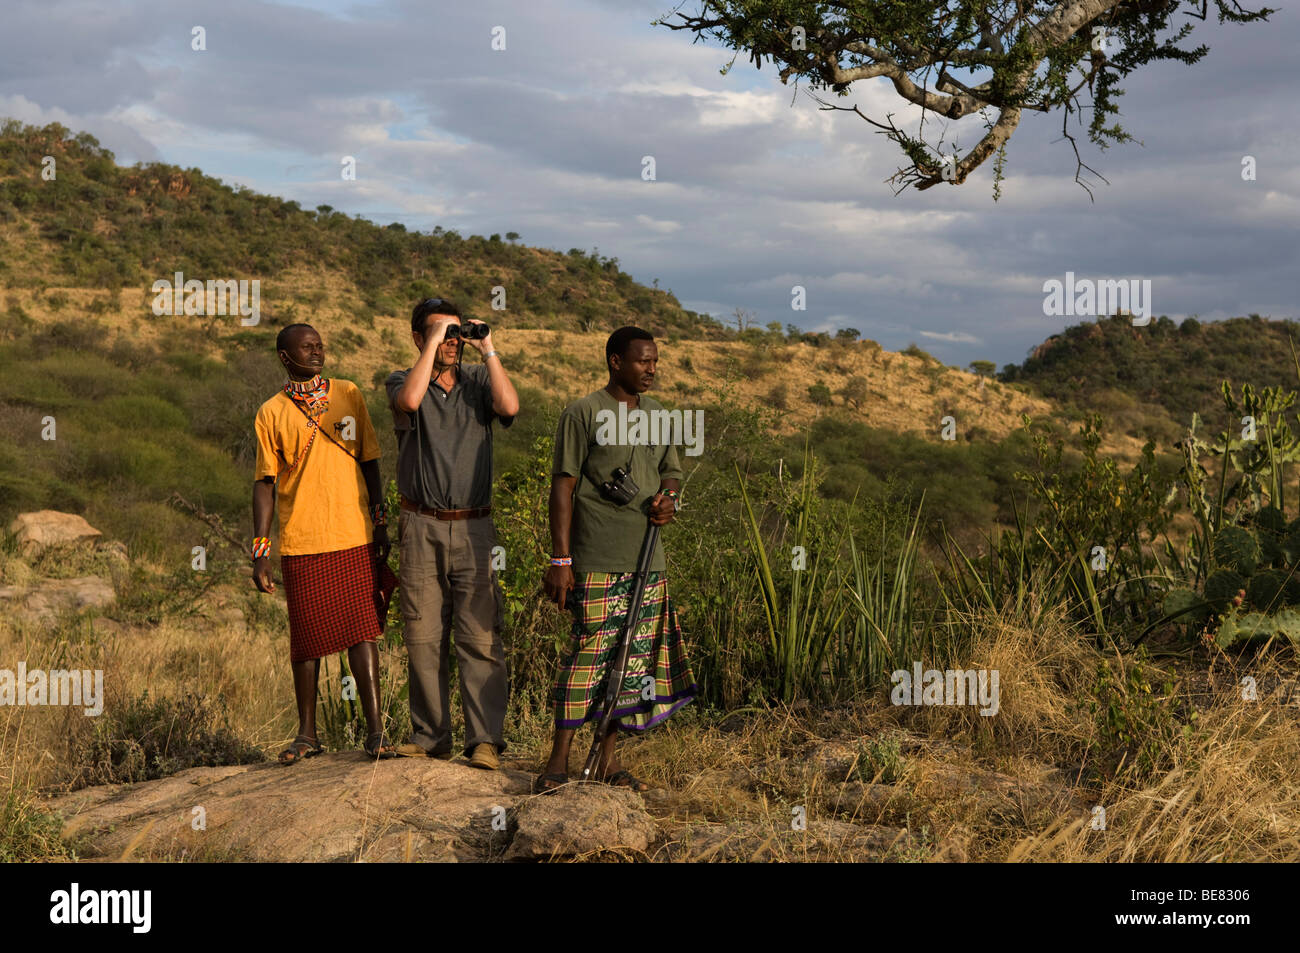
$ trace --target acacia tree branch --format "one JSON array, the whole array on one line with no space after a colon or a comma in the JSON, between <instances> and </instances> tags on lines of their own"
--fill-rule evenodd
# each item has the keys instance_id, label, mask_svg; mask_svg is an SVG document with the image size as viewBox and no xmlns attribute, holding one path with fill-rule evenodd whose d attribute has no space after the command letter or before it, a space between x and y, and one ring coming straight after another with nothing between
<instances>
[{"instance_id":1,"label":"acacia tree branch","mask_svg":"<svg viewBox=\"0 0 1300 953\"><path fill-rule=\"evenodd\" d=\"M681 22L658 21L672 29L712 35L738 51L746 50L757 67L766 59L777 65L783 84L804 77L843 96L858 81L887 77L898 97L920 108L920 135L900 131L890 113L883 124L867 118L857 107L834 106L819 99L822 108L853 112L896 143L913 163L890 178L921 190L945 181L959 185L989 157L1003 150L1026 110L1045 113L1060 107L1076 162L1075 179L1092 196L1083 172L1105 179L1083 163L1076 140L1067 130L1085 84L1094 95L1094 117L1087 134L1096 143L1132 140L1118 125L1106 127L1103 117L1117 111L1112 98L1123 93L1114 82L1156 58L1195 63L1206 49L1185 50L1175 45L1192 27L1185 24L1172 40L1156 40L1181 0L918 0L877 3L870 0L702 0L698 15L675 14ZM924 139L930 112L954 121L978 112L985 116L986 132L964 155L940 156ZM1089 51L1089 26L1100 27L1121 37L1125 47L1113 58ZM1238 0L1214 0L1221 21L1246 22L1269 17L1273 9L1244 10ZM1210 0L1186 0L1204 18ZM976 79L954 77L952 70L975 72ZM986 110L998 113L991 121Z\"/></svg>"}]
</instances>

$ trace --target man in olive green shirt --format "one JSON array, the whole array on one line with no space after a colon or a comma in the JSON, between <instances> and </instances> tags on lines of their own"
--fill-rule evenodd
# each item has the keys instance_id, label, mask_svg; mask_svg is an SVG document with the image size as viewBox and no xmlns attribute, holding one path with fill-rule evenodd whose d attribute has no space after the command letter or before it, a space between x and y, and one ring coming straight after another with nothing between
<instances>
[{"instance_id":1,"label":"man in olive green shirt","mask_svg":"<svg viewBox=\"0 0 1300 953\"><path fill-rule=\"evenodd\" d=\"M652 334L629 325L614 332L605 346L609 380L605 387L571 404L561 415L556 436L549 510L553 554L543 582L548 598L574 613L573 641L559 671L553 697L556 704L556 725L551 757L535 788L545 793L567 781L568 752L577 727L601 716L606 684L627 609L638 556L649 521L663 527L674 519L682 474L675 444L682 442L682 417L644 394L653 383L659 357ZM668 596L663 546L656 546L649 569L641 611L632 630L627 670L615 706L613 724L623 731L645 731L694 699L696 690L675 610ZM620 766L615 753L616 731L605 737L596 774L599 780L643 792L649 787ZM632 481L621 494L605 485L617 482L620 468Z\"/></svg>"}]
</instances>

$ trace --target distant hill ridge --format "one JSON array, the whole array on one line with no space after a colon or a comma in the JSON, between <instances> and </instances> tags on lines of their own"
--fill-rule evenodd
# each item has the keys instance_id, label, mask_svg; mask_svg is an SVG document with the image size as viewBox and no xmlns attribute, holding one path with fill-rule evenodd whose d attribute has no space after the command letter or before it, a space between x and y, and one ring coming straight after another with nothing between
<instances>
[{"instance_id":1,"label":"distant hill ridge","mask_svg":"<svg viewBox=\"0 0 1300 953\"><path fill-rule=\"evenodd\" d=\"M1070 407L1104 409L1115 403L1116 392L1130 396L1140 404L1163 410L1178 425L1185 426L1195 411L1210 419L1223 413L1220 384L1230 380L1236 389L1246 382L1258 390L1270 385L1296 389L1300 382L1289 339L1300 347L1300 324L1291 320L1270 320L1257 315L1204 323L1191 316L1179 324L1164 316L1144 327L1134 327L1127 318L1111 317L1075 325L1045 340L1021 365L1008 364L999 375L1002 381L1023 383L1042 396Z\"/></svg>"},{"instance_id":2,"label":"distant hill ridge","mask_svg":"<svg viewBox=\"0 0 1300 953\"><path fill-rule=\"evenodd\" d=\"M0 126L0 279L8 288L62 285L113 290L147 286L178 271L198 279L274 279L301 268L321 269L340 276L329 304L368 314L407 314L412 301L438 293L464 303L469 312L505 326L595 331L634 322L660 334L705 338L735 335L712 317L684 309L671 292L642 286L618 267L618 260L575 248L566 253L517 244L498 235L465 237L437 226L431 234L412 232L399 223L381 226L323 205L310 212L291 201L224 184L199 170L154 163L123 167L88 133L75 134L59 124L37 127L6 119ZM506 310L492 310L493 288L507 289ZM274 300L267 307L273 324L278 318Z\"/></svg>"}]
</instances>

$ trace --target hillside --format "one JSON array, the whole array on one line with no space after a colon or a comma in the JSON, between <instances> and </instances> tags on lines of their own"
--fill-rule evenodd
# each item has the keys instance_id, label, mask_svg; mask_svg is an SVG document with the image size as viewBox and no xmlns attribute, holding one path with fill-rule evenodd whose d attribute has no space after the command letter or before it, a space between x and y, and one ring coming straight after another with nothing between
<instances>
[{"instance_id":1,"label":"hillside","mask_svg":"<svg viewBox=\"0 0 1300 953\"><path fill-rule=\"evenodd\" d=\"M1176 438L1195 411L1221 428L1225 407L1220 395L1222 381L1230 381L1237 392L1247 382L1258 391L1269 386L1295 389L1298 369L1289 342L1295 340L1300 347L1300 323L1252 316L1204 323L1190 317L1179 324L1164 316L1145 327L1133 327L1128 320L1116 317L1078 324L1048 338L1021 364L1004 366L1000 380L1024 384L1040 396L1075 409L1088 409L1109 416L1124 431Z\"/></svg>"},{"instance_id":2,"label":"hillside","mask_svg":"<svg viewBox=\"0 0 1300 953\"><path fill-rule=\"evenodd\" d=\"M75 135L57 123L39 129L10 120L0 124L0 279L6 286L36 288L58 285L114 291L143 288L178 271L196 279L259 279L262 283L264 312L272 322L288 323L297 309L327 307L345 315L409 315L410 302L438 293L462 301L472 313L488 312L494 287L505 287L507 310L493 313L501 324L581 330L610 329L633 321L660 333L684 333L699 337L726 336L726 330L712 318L683 309L671 293L639 285L611 258L574 248L565 253L521 245L497 235L464 237L438 227L430 234L412 233L399 223L382 226L321 206L309 212L294 202L226 185L200 171L155 163L124 168L88 134ZM291 274L308 263L336 279L328 283L296 288Z\"/></svg>"},{"instance_id":3,"label":"hillside","mask_svg":"<svg viewBox=\"0 0 1300 953\"><path fill-rule=\"evenodd\" d=\"M179 491L243 532L251 448L249 420L283 375L272 351L276 329L294 321L309 321L323 333L331 373L353 378L366 390L388 460L394 451L381 381L391 370L414 362L408 317L411 303L433 293L458 297L472 315L488 320L525 402L524 414L497 446L500 473L532 458L534 440L549 435L560 407L603 383L603 345L610 329L634 321L658 335L663 361L655 393L671 407L706 409L705 473L737 459L717 441L738 439L731 415L750 415L764 438L744 445L746 466L799 460L809 437L826 475L823 492L846 500L890 486L928 490L934 516L968 527L1008 514L995 498L1026 458L1019 430L1023 414L1048 423L1061 419L1052 404L1005 384L944 366L921 351L891 354L873 342L752 328L740 333L680 307L668 293L638 285L611 260L444 232L418 236L398 226L382 227L323 208L311 214L277 198L231 188L199 171L156 165L122 168L88 136L9 122L0 127L0 399L6 439L0 458L0 518L43 506L83 513L156 556L184 523L164 503ZM152 283L178 272L199 279L255 278L260 282L260 320L245 328L238 316L154 314ZM58 418L59 440L40 440L41 421L49 414ZM489 290L500 283L507 290L508 309L492 310ZM1122 437L1109 448L1131 457L1137 442ZM41 176L45 155L55 158L56 178ZM954 441L940 440L944 418L952 416Z\"/></svg>"}]
</instances>

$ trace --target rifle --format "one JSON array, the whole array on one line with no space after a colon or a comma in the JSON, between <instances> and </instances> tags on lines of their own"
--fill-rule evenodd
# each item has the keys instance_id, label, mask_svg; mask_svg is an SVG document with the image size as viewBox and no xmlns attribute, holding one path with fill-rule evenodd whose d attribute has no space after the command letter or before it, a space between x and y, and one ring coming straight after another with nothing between
<instances>
[{"instance_id":1,"label":"rifle","mask_svg":"<svg viewBox=\"0 0 1300 953\"><path fill-rule=\"evenodd\" d=\"M649 521L638 559L637 568L634 575L627 613L620 631L615 661L608 676L605 697L605 710L595 729L591 748L582 772L581 780L591 780L599 760L599 748L608 734L617 702L625 676L634 628L637 623L643 598L646 581L657 542L660 527Z\"/></svg>"}]
</instances>

